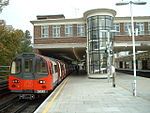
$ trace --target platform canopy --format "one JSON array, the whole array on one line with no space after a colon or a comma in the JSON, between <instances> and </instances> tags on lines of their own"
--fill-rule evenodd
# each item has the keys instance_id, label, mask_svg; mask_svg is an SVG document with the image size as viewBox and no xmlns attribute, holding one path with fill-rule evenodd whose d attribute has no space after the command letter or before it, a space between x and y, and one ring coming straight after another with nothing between
<instances>
[{"instance_id":1,"label":"platform canopy","mask_svg":"<svg viewBox=\"0 0 150 113\"><path fill-rule=\"evenodd\" d=\"M71 47L73 48L69 47L71 48L44 48L38 49L40 53L41 54L45 56L47 56L63 60L68 61L72 61L70 62L75 61L85 61L86 49L85 47Z\"/></svg>"}]
</instances>

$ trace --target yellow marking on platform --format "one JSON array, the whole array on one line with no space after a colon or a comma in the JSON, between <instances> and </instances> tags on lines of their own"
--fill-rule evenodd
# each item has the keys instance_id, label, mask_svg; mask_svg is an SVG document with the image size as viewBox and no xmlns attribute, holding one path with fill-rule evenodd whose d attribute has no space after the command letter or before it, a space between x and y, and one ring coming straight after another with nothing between
<instances>
[{"instance_id":1,"label":"yellow marking on platform","mask_svg":"<svg viewBox=\"0 0 150 113\"><path fill-rule=\"evenodd\" d=\"M59 89L52 99L50 100L44 109L42 113L47 113L51 106L54 101L64 87L70 78L71 77L67 78L67 79Z\"/></svg>"}]
</instances>

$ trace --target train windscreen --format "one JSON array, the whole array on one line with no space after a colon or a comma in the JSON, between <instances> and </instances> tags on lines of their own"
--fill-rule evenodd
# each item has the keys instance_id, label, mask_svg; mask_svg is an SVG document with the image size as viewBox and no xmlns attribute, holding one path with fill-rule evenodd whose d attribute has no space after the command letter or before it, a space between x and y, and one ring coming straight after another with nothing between
<instances>
[{"instance_id":1,"label":"train windscreen","mask_svg":"<svg viewBox=\"0 0 150 113\"><path fill-rule=\"evenodd\" d=\"M47 66L45 61L41 59L36 59L36 73L47 74L48 74Z\"/></svg>"},{"instance_id":2,"label":"train windscreen","mask_svg":"<svg viewBox=\"0 0 150 113\"><path fill-rule=\"evenodd\" d=\"M17 74L21 72L21 59L16 59L12 62L11 67L11 74Z\"/></svg>"},{"instance_id":3,"label":"train windscreen","mask_svg":"<svg viewBox=\"0 0 150 113\"><path fill-rule=\"evenodd\" d=\"M32 72L32 70L33 66L32 68L33 60L31 59L25 59L24 64L25 62L25 67L24 71L27 73Z\"/></svg>"}]
</instances>

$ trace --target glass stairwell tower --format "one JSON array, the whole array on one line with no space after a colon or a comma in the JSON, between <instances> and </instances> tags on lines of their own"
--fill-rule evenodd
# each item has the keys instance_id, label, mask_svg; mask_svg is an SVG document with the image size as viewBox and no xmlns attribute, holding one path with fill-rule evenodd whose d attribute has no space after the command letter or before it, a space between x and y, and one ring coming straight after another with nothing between
<instances>
[{"instance_id":1,"label":"glass stairwell tower","mask_svg":"<svg viewBox=\"0 0 150 113\"><path fill-rule=\"evenodd\" d=\"M87 32L87 37L88 35L87 42L87 64L88 76L91 77L98 77L96 76L102 77L106 77L108 74L107 68L112 64L113 50L113 33L111 32L113 28L113 18L116 14L116 11L109 9L93 9L95 10L90 10L84 13L84 17L86 18Z\"/></svg>"}]
</instances>

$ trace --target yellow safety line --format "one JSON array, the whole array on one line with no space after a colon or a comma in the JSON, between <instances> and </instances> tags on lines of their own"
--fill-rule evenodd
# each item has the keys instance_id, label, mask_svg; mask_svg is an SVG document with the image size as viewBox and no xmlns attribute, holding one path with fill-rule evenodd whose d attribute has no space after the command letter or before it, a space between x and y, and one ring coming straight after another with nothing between
<instances>
[{"instance_id":1,"label":"yellow safety line","mask_svg":"<svg viewBox=\"0 0 150 113\"><path fill-rule=\"evenodd\" d=\"M69 77L63 84L59 89L52 99L50 100L44 109L42 113L47 113L51 106L54 101L64 87L69 79L71 78Z\"/></svg>"}]
</instances>

